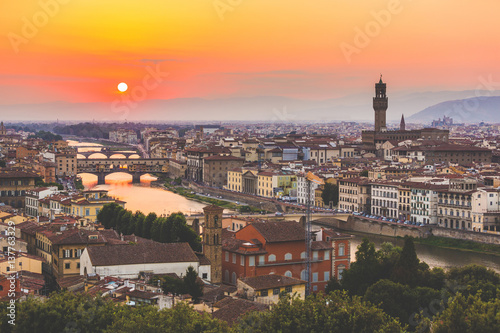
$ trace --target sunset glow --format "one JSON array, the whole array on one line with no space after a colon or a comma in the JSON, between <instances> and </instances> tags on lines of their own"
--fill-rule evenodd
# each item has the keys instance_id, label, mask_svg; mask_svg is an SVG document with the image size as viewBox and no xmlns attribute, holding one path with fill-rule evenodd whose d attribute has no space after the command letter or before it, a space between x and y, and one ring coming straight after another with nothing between
<instances>
[{"instance_id":1,"label":"sunset glow","mask_svg":"<svg viewBox=\"0 0 500 333\"><path fill-rule=\"evenodd\" d=\"M500 1L443 0L439 1L380 0L370 1L318 0L313 3L296 0L278 1L257 0L228 2L224 1L130 1L118 0L100 1L26 0L22 1L3 1L0 5L0 29L5 37L0 42L0 104L41 103L60 101L75 103L88 102L112 102L117 98L116 83L127 77L128 91L147 100L181 98L215 98L270 95L309 99L327 99L363 92L381 72L390 80L392 88L403 91L456 90L476 89L479 76L488 76L497 65L500 48L498 42ZM169 74L159 82L145 79L153 70Z\"/></svg>"}]
</instances>

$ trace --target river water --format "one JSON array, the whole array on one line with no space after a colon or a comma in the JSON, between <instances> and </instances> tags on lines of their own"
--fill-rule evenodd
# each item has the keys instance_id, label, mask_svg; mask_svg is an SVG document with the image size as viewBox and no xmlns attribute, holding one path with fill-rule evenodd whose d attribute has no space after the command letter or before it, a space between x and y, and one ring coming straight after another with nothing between
<instances>
[{"instance_id":1,"label":"river water","mask_svg":"<svg viewBox=\"0 0 500 333\"><path fill-rule=\"evenodd\" d=\"M442 248L434 246L422 244L415 244L415 248L419 259L427 263L431 268L436 267L449 268L463 266L470 264L476 264L485 266L494 270L500 274L500 256L457 250ZM351 255L351 261L355 261L355 253L357 250L358 245L362 244L362 239L366 237L375 244L375 245L378 250L383 242L390 242L401 247L404 245L404 240L400 238L398 239L390 237L357 233L356 233L351 241L351 247L350 251Z\"/></svg>"}]
</instances>

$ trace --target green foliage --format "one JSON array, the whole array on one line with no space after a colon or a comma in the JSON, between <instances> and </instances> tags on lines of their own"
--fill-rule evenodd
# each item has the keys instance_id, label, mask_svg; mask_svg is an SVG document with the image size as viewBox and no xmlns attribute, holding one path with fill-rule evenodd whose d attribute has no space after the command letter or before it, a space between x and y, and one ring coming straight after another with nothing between
<instances>
[{"instance_id":1,"label":"green foliage","mask_svg":"<svg viewBox=\"0 0 500 333\"><path fill-rule=\"evenodd\" d=\"M211 318L209 314L200 314L185 303L179 303L172 309L166 309L159 311L153 306L145 305L134 307L117 304L109 299L98 296L94 298L89 295L64 293L53 293L47 301L43 302L32 298L16 304L16 317L15 326L5 323L9 319L6 315L6 303L0 303L0 313L2 317L0 325L2 333L40 332L38 333L80 332L84 333L105 332L111 333L120 332L228 332L228 327L226 323Z\"/></svg>"},{"instance_id":2,"label":"green foliage","mask_svg":"<svg viewBox=\"0 0 500 333\"><path fill-rule=\"evenodd\" d=\"M383 279L368 288L363 299L376 305L383 309L385 313L393 317L397 317L404 324L409 324L413 313L417 313L419 309L427 307L433 300L440 300L440 291L426 287L419 287L411 288L402 284L393 282L389 280Z\"/></svg>"},{"instance_id":3,"label":"green foliage","mask_svg":"<svg viewBox=\"0 0 500 333\"><path fill-rule=\"evenodd\" d=\"M63 140L62 136L61 135L57 135L51 132L42 130L35 133L37 134L34 135L30 135L29 138L40 138L45 141L54 141Z\"/></svg>"},{"instance_id":4,"label":"green foliage","mask_svg":"<svg viewBox=\"0 0 500 333\"><path fill-rule=\"evenodd\" d=\"M325 206L329 206L331 201L333 206L337 206L339 199L339 189L337 185L329 183L325 183L324 186L322 194L322 198Z\"/></svg>"},{"instance_id":5,"label":"green foliage","mask_svg":"<svg viewBox=\"0 0 500 333\"><path fill-rule=\"evenodd\" d=\"M174 213L166 217L158 217L155 213L151 213L146 216L141 212L137 210L135 214L115 203L104 205L96 218L102 223L106 229L113 228L119 232L127 235L131 234L163 243L184 242L188 242L191 247L194 251L201 251L201 239L191 227L187 225L185 217L181 212Z\"/></svg>"},{"instance_id":6,"label":"green foliage","mask_svg":"<svg viewBox=\"0 0 500 333\"><path fill-rule=\"evenodd\" d=\"M186 287L187 292L193 297L193 301L197 303L198 302L200 297L203 296L203 282L199 280L198 275L194 268L191 266L189 266L186 272L186 274L183 278L183 281Z\"/></svg>"},{"instance_id":7,"label":"green foliage","mask_svg":"<svg viewBox=\"0 0 500 333\"><path fill-rule=\"evenodd\" d=\"M488 244L465 240L459 239L448 238L435 236L430 236L426 238L418 238L414 240L418 243L448 248L459 249L483 253L492 253L500 256L500 246L495 244Z\"/></svg>"},{"instance_id":8,"label":"green foliage","mask_svg":"<svg viewBox=\"0 0 500 333\"><path fill-rule=\"evenodd\" d=\"M412 238L405 235L405 243L398 260L393 269L392 275L392 279L397 282L398 282L412 286L416 286L419 281L419 266L420 262L417 256Z\"/></svg>"},{"instance_id":9,"label":"green foliage","mask_svg":"<svg viewBox=\"0 0 500 333\"><path fill-rule=\"evenodd\" d=\"M475 295L480 294L482 300L487 301L500 298L500 275L494 271L483 266L473 265L469 265L464 267L457 267L450 269L446 275L448 281L452 281L450 282L459 289L460 293L466 297L470 295Z\"/></svg>"},{"instance_id":10,"label":"green foliage","mask_svg":"<svg viewBox=\"0 0 500 333\"><path fill-rule=\"evenodd\" d=\"M360 174L361 177L368 177L369 172L367 171L369 170L363 170Z\"/></svg>"},{"instance_id":11,"label":"green foliage","mask_svg":"<svg viewBox=\"0 0 500 333\"><path fill-rule=\"evenodd\" d=\"M295 298L290 301L290 296L286 295L280 299L279 303L272 307L271 311L261 312L252 312L242 317L234 328L234 332L281 332L285 333L330 332L403 332L403 328L398 321L392 318L376 307L363 301L360 297L350 297L344 292L338 291L327 295L319 294L308 297L305 301Z\"/></svg>"},{"instance_id":12,"label":"green foliage","mask_svg":"<svg viewBox=\"0 0 500 333\"><path fill-rule=\"evenodd\" d=\"M35 180L35 186L38 187L51 187L55 186L59 189L57 190L64 190L64 186L61 184L54 182L47 183L43 181L41 177L37 177Z\"/></svg>"},{"instance_id":13,"label":"green foliage","mask_svg":"<svg viewBox=\"0 0 500 333\"><path fill-rule=\"evenodd\" d=\"M473 333L477 332L486 333L495 333L500 332L500 297L488 302L482 301L480 295L471 295L467 297L461 294L457 294L457 296L450 301L446 309L439 315L435 319L432 324L432 333L452 333L456 332Z\"/></svg>"},{"instance_id":14,"label":"green foliage","mask_svg":"<svg viewBox=\"0 0 500 333\"><path fill-rule=\"evenodd\" d=\"M76 178L74 182L76 189L80 190L84 190L85 187L84 186L81 178Z\"/></svg>"}]
</instances>

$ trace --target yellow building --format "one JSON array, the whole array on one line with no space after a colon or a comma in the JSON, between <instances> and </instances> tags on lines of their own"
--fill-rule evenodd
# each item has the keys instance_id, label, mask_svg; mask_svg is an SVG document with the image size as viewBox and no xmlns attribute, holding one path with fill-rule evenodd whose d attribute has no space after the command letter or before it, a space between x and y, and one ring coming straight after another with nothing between
<instances>
[{"instance_id":1,"label":"yellow building","mask_svg":"<svg viewBox=\"0 0 500 333\"><path fill-rule=\"evenodd\" d=\"M73 152L66 153L56 154L55 159L56 165L56 172L57 176L77 176L77 154Z\"/></svg>"},{"instance_id":2,"label":"yellow building","mask_svg":"<svg viewBox=\"0 0 500 333\"><path fill-rule=\"evenodd\" d=\"M8 256L4 256L0 260L0 274L9 274L13 272L22 271L28 271L33 273L42 274L42 264L43 260L36 256L30 254L19 252L14 253L15 261L10 261Z\"/></svg>"},{"instance_id":3,"label":"yellow building","mask_svg":"<svg viewBox=\"0 0 500 333\"><path fill-rule=\"evenodd\" d=\"M265 172L259 172L258 175L258 195L261 196L270 198L274 197L273 192L273 173L268 171L263 171Z\"/></svg>"},{"instance_id":4,"label":"yellow building","mask_svg":"<svg viewBox=\"0 0 500 333\"><path fill-rule=\"evenodd\" d=\"M281 294L290 294L304 300L305 298L305 293L306 281L305 281L290 277L273 274L269 275L265 275L241 278L237 280L237 284L238 294L242 295L243 297L259 303L268 304L274 304L278 302Z\"/></svg>"},{"instance_id":5,"label":"yellow building","mask_svg":"<svg viewBox=\"0 0 500 333\"><path fill-rule=\"evenodd\" d=\"M90 222L95 222L97 218L99 212L105 204L116 203L125 208L125 202L112 198L107 195L108 191L104 190L90 190L83 192L83 196L79 196L71 199L71 214L75 216L82 217L86 219Z\"/></svg>"},{"instance_id":6,"label":"yellow building","mask_svg":"<svg viewBox=\"0 0 500 333\"><path fill-rule=\"evenodd\" d=\"M233 191L237 192L241 192L242 190L242 177L243 173L241 168L236 168L228 171L227 180L227 189Z\"/></svg>"}]
</instances>

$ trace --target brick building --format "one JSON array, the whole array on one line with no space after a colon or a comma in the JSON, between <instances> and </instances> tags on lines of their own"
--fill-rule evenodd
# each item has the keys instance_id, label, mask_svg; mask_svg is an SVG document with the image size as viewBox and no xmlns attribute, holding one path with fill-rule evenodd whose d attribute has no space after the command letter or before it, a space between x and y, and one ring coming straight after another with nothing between
<instances>
[{"instance_id":1,"label":"brick building","mask_svg":"<svg viewBox=\"0 0 500 333\"><path fill-rule=\"evenodd\" d=\"M306 264L305 229L297 222L283 221L285 222L255 222L232 234L225 233L222 246L223 254L222 264L223 282L236 285L238 278L276 274L303 280L307 280L306 275ZM311 284L313 292L324 290L332 274L332 242L325 241L314 241L312 245Z\"/></svg>"}]
</instances>

